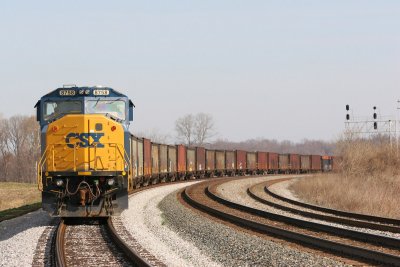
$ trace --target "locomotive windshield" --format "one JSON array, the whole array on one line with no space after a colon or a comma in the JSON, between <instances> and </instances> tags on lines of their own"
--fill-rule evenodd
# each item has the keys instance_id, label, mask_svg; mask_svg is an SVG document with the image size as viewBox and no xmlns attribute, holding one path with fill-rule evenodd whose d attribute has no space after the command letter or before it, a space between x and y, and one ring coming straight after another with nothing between
<instances>
[{"instance_id":1,"label":"locomotive windshield","mask_svg":"<svg viewBox=\"0 0 400 267\"><path fill-rule=\"evenodd\" d=\"M88 100L85 104L86 113L91 114L108 114L116 118L121 120L125 120L126 116L126 102L122 100Z\"/></svg>"},{"instance_id":2,"label":"locomotive windshield","mask_svg":"<svg viewBox=\"0 0 400 267\"><path fill-rule=\"evenodd\" d=\"M55 119L64 114L77 114L82 113L82 102L80 101L47 101L45 102L44 111L44 120L48 121L49 120Z\"/></svg>"}]
</instances>

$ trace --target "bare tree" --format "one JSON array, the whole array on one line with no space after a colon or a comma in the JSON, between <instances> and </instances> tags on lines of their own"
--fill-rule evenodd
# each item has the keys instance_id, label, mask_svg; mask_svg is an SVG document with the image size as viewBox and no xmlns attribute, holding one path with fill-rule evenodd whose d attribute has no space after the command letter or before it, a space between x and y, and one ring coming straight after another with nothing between
<instances>
[{"instance_id":1,"label":"bare tree","mask_svg":"<svg viewBox=\"0 0 400 267\"><path fill-rule=\"evenodd\" d=\"M189 114L176 120L175 125L175 129L177 133L178 140L184 143L190 147L193 143L193 134L195 126L195 122L193 114Z\"/></svg>"},{"instance_id":2,"label":"bare tree","mask_svg":"<svg viewBox=\"0 0 400 267\"><path fill-rule=\"evenodd\" d=\"M204 145L205 141L214 136L214 124L212 116L208 114L203 113L199 113L195 115L189 114L176 120L175 124L175 128L177 133L178 140L184 143L189 146L196 144L197 145Z\"/></svg>"},{"instance_id":3,"label":"bare tree","mask_svg":"<svg viewBox=\"0 0 400 267\"><path fill-rule=\"evenodd\" d=\"M195 117L195 124L194 129L195 143L200 146L204 144L204 142L215 135L214 128L214 122L212 116L209 114L202 113L198 113Z\"/></svg>"}]
</instances>

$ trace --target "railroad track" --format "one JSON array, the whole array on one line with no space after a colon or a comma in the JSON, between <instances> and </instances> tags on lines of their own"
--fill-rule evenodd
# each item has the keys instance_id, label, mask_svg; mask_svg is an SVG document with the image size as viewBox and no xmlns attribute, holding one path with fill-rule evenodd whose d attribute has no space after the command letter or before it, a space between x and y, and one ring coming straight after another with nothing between
<instances>
[{"instance_id":1,"label":"railroad track","mask_svg":"<svg viewBox=\"0 0 400 267\"><path fill-rule=\"evenodd\" d=\"M188 203L194 207L213 216L236 225L262 234L275 236L288 241L298 243L310 247L316 248L335 255L344 256L351 259L355 258L362 262L378 264L400 266L400 240L398 239L354 231L311 222L277 214L253 208L230 201L220 196L216 192L217 186L228 180L224 179L219 181L205 182L188 187L182 193L182 198Z\"/></svg>"},{"instance_id":2,"label":"railroad track","mask_svg":"<svg viewBox=\"0 0 400 267\"><path fill-rule=\"evenodd\" d=\"M392 230L389 230L390 226L386 231L390 231L394 232L399 233L400 225L400 220L389 218L375 216L355 213L338 210L328 208L305 203L288 198L282 196L275 193L270 190L270 187L275 184L278 183L293 179L294 178L285 178L281 179L278 179L259 184L264 187L263 188L266 194L275 199L298 207L302 207L313 211L320 212L327 214L331 214L337 217L341 217L368 222L375 222L375 224L384 224L382 225L393 226Z\"/></svg>"},{"instance_id":3,"label":"railroad track","mask_svg":"<svg viewBox=\"0 0 400 267\"><path fill-rule=\"evenodd\" d=\"M278 195L270 191L269 187L274 184L287 180L289 179L279 179L274 181L263 182L250 187L247 190L247 194L256 201L264 204L273 208L288 212L308 218L345 225L352 227L362 228L372 230L394 233L400 233L400 228L398 224L393 224L394 220L389 218L385 218L370 216L364 216L368 219L360 219L363 215L346 212L347 216L342 215L342 211L338 211L330 209L329 213L307 207L308 204L289 199ZM369 218L371 217L375 219L371 221ZM294 202L299 203L298 205L293 204ZM326 209L321 207L317 208Z\"/></svg>"},{"instance_id":4,"label":"railroad track","mask_svg":"<svg viewBox=\"0 0 400 267\"><path fill-rule=\"evenodd\" d=\"M59 224L54 238L53 265L60 267L67 266L164 266L164 264L151 256L147 251L142 251L138 252L134 250L119 236L118 232L115 228L111 218L106 219L85 220L69 219L63 219Z\"/></svg>"}]
</instances>

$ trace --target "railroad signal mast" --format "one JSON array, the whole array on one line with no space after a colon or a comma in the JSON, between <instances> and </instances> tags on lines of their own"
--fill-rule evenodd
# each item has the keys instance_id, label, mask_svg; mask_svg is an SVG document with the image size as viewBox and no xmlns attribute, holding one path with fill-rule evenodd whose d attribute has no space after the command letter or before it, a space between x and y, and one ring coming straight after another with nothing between
<instances>
[{"instance_id":1,"label":"railroad signal mast","mask_svg":"<svg viewBox=\"0 0 400 267\"><path fill-rule=\"evenodd\" d=\"M346 114L345 129L346 133L352 137L365 138L370 138L378 136L383 136L388 137L391 145L395 139L397 148L399 147L398 140L398 131L397 126L399 122L395 119L385 116L385 117L378 115L376 106L373 107L372 119L366 118L355 118L355 116L347 103L346 108ZM400 101L397 102L400 103Z\"/></svg>"}]
</instances>

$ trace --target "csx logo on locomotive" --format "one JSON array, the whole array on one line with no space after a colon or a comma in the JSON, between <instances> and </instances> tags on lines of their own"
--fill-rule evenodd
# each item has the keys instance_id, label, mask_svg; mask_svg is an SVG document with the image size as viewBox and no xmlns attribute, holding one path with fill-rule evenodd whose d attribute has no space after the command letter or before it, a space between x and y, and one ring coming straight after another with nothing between
<instances>
[{"instance_id":1,"label":"csx logo on locomotive","mask_svg":"<svg viewBox=\"0 0 400 267\"><path fill-rule=\"evenodd\" d=\"M83 148L92 147L96 146L98 148L104 148L104 144L100 143L100 139L103 135L104 137L104 133L70 133L66 136L65 141L66 143L69 148L74 148L75 146ZM81 142L76 142L79 141Z\"/></svg>"}]
</instances>

